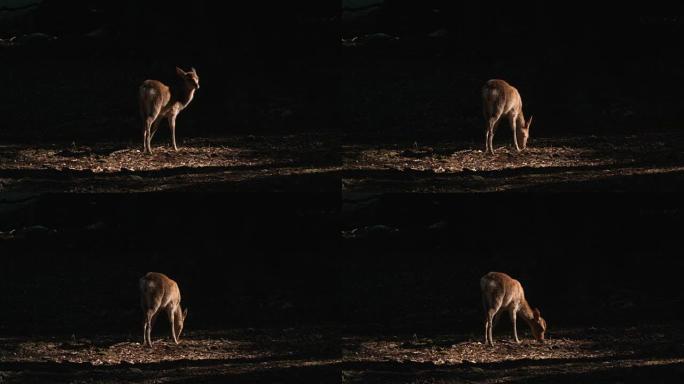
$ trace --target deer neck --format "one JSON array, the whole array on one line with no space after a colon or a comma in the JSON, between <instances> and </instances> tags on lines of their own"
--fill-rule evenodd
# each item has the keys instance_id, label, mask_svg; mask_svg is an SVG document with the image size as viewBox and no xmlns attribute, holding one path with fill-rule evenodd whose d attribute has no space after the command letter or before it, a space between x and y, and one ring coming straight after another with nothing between
<instances>
[{"instance_id":1,"label":"deer neck","mask_svg":"<svg viewBox=\"0 0 684 384\"><path fill-rule=\"evenodd\" d=\"M195 88L191 86L184 82L181 82L178 86L174 88L175 92L173 94L173 101L179 104L180 109L184 109L192 100L195 92Z\"/></svg>"},{"instance_id":2,"label":"deer neck","mask_svg":"<svg viewBox=\"0 0 684 384\"><path fill-rule=\"evenodd\" d=\"M521 300L520 307L519 312L518 312L523 319L529 324L533 319L534 317L533 311L531 307L528 302L524 299Z\"/></svg>"},{"instance_id":3,"label":"deer neck","mask_svg":"<svg viewBox=\"0 0 684 384\"><path fill-rule=\"evenodd\" d=\"M526 120L522 111L521 109L519 115L518 113L517 121L516 123L519 129L523 129L526 125Z\"/></svg>"}]
</instances>

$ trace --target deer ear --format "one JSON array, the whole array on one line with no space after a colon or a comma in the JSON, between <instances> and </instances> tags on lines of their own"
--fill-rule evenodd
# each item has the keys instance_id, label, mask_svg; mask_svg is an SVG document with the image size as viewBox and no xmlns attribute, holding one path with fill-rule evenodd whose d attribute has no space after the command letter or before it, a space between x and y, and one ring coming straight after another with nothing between
<instances>
[{"instance_id":1,"label":"deer ear","mask_svg":"<svg viewBox=\"0 0 684 384\"><path fill-rule=\"evenodd\" d=\"M177 74L182 76L185 75L185 72L181 69L178 67L176 67L176 72Z\"/></svg>"},{"instance_id":2,"label":"deer ear","mask_svg":"<svg viewBox=\"0 0 684 384\"><path fill-rule=\"evenodd\" d=\"M191 72L195 73L196 75L196 71L194 67L191 67Z\"/></svg>"},{"instance_id":3,"label":"deer ear","mask_svg":"<svg viewBox=\"0 0 684 384\"><path fill-rule=\"evenodd\" d=\"M533 313L534 319L538 319L542 316L540 316L540 312L538 308L534 308Z\"/></svg>"},{"instance_id":4,"label":"deer ear","mask_svg":"<svg viewBox=\"0 0 684 384\"><path fill-rule=\"evenodd\" d=\"M186 307L183 311L183 320L184 318L184 321L187 316L188 310Z\"/></svg>"},{"instance_id":5,"label":"deer ear","mask_svg":"<svg viewBox=\"0 0 684 384\"><path fill-rule=\"evenodd\" d=\"M533 119L534 116L532 115L528 121L527 124L526 128L529 129L532 123Z\"/></svg>"}]
</instances>

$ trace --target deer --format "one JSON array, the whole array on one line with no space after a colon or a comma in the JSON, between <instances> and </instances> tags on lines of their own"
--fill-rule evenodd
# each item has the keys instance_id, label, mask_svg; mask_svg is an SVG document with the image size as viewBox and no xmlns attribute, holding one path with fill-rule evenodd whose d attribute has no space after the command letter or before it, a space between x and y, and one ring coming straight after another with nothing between
<instances>
[{"instance_id":1,"label":"deer","mask_svg":"<svg viewBox=\"0 0 684 384\"><path fill-rule=\"evenodd\" d=\"M526 148L533 117L526 121L523 112L522 99L517 89L503 80L497 79L491 79L482 87L483 112L486 124L486 133L485 152L494 155L493 140L495 132L502 118L506 118L512 130L514 147L518 153Z\"/></svg>"},{"instance_id":2,"label":"deer","mask_svg":"<svg viewBox=\"0 0 684 384\"><path fill-rule=\"evenodd\" d=\"M158 315L163 309L166 313L171 327L173 341L178 344L188 312L187 308L181 310L180 302L181 300L180 291L176 282L162 273L152 272L148 272L145 276L139 279L139 285L141 296L141 304L144 315L143 320L143 329L144 335L143 346L147 345L152 349L151 331Z\"/></svg>"},{"instance_id":3,"label":"deer","mask_svg":"<svg viewBox=\"0 0 684 384\"><path fill-rule=\"evenodd\" d=\"M546 322L542 317L538 308L532 308L527 301L521 283L504 273L498 272L489 272L480 279L480 284L485 315L485 343L494 346L494 342L492 334L494 325L503 311L507 311L512 322L514 341L519 344L520 343L517 333L516 319L519 314L528 325L534 338L540 342L544 341L547 327Z\"/></svg>"},{"instance_id":4,"label":"deer","mask_svg":"<svg viewBox=\"0 0 684 384\"><path fill-rule=\"evenodd\" d=\"M199 83L199 78L194 67L188 72L176 67L176 73L181 80L175 85L170 87L157 80L145 80L139 88L139 101L140 111L143 122L143 153L152 154L151 141L162 119L166 118L171 131L172 142L174 150L178 151L175 134L176 122L177 115L188 106L193 99L195 92L200 88Z\"/></svg>"}]
</instances>

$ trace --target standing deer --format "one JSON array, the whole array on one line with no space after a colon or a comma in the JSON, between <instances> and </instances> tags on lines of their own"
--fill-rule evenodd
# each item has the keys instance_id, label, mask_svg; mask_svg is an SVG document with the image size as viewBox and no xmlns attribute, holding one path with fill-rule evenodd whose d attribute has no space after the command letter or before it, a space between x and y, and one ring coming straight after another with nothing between
<instances>
[{"instance_id":1,"label":"standing deer","mask_svg":"<svg viewBox=\"0 0 684 384\"><path fill-rule=\"evenodd\" d=\"M160 310L165 310L171 326L173 340L177 344L183 329L184 323L187 316L187 309L181 310L180 302L181 298L179 289L177 283L162 273L150 272L139 280L139 284L141 295L141 304L144 315L143 324L144 336L143 345L146 344L152 347L151 335L151 331L157 316Z\"/></svg>"},{"instance_id":2,"label":"standing deer","mask_svg":"<svg viewBox=\"0 0 684 384\"><path fill-rule=\"evenodd\" d=\"M516 319L518 313L530 327L533 337L542 343L547 328L545 320L541 317L539 309L532 309L526 300L522 286L519 281L512 278L508 274L497 272L489 272L480 279L480 284L485 315L485 344L494 345L492 334L494 325L503 310L508 311L513 327L513 333L516 343L521 343L517 336Z\"/></svg>"},{"instance_id":3,"label":"standing deer","mask_svg":"<svg viewBox=\"0 0 684 384\"><path fill-rule=\"evenodd\" d=\"M486 144L485 153L489 152L494 155L493 141L494 135L502 117L506 117L513 132L513 140L516 151L519 152L526 148L527 141L529 137L529 131L532 121L532 117L526 122L523 114L521 97L517 89L502 80L493 79L488 81L482 88L483 110L486 123Z\"/></svg>"},{"instance_id":4,"label":"standing deer","mask_svg":"<svg viewBox=\"0 0 684 384\"><path fill-rule=\"evenodd\" d=\"M152 154L151 141L155 133L162 118L166 118L171 130L172 142L174 150L178 151L175 136L175 125L177 115L192 101L195 91L199 89L199 78L194 67L188 73L177 67L176 72L180 79L180 83L173 87L170 87L156 80L145 80L139 89L139 100L141 116L143 121L143 152Z\"/></svg>"}]
</instances>

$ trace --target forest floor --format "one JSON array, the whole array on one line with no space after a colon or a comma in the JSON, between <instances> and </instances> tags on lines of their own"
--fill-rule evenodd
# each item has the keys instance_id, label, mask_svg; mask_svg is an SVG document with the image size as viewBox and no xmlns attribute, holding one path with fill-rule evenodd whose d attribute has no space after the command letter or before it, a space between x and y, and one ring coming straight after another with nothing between
<instances>
[{"instance_id":1,"label":"forest floor","mask_svg":"<svg viewBox=\"0 0 684 384\"><path fill-rule=\"evenodd\" d=\"M162 191L210 191L214 189L234 191L252 190L267 191L339 191L339 179L327 175L331 168L338 168L340 162L338 150L331 145L326 137L309 135L265 136L244 135L218 139L197 138L182 141L177 152L166 142L153 144L153 155L144 155L138 146L131 143L104 142L88 146L71 144L20 145L10 144L0 145L0 192L139 192Z\"/></svg>"},{"instance_id":2,"label":"forest floor","mask_svg":"<svg viewBox=\"0 0 684 384\"><path fill-rule=\"evenodd\" d=\"M180 345L175 345L167 335L153 335L153 349L144 346L131 335L121 336L42 338L8 337L0 338L0 383L90 383L159 383L163 382L192 383L214 383L225 382L244 383L267 382L295 383L310 382L330 383L339 382L339 344L325 330L297 329L271 330L237 329L229 331L214 332L208 331L191 331L182 337Z\"/></svg>"},{"instance_id":3,"label":"forest floor","mask_svg":"<svg viewBox=\"0 0 684 384\"><path fill-rule=\"evenodd\" d=\"M551 338L542 343L532 341L527 334L520 345L514 343L508 330L495 335L495 347L483 345L481 337L473 335L463 336L448 334L428 336L414 335L392 336L353 336L343 337L344 355L343 380L350 383L574 383L582 382L611 383L673 382L684 373L684 335L678 327L670 325L616 328L593 327L582 329L556 329Z\"/></svg>"},{"instance_id":4,"label":"forest floor","mask_svg":"<svg viewBox=\"0 0 684 384\"><path fill-rule=\"evenodd\" d=\"M556 329L545 343L531 341L526 331L521 344L513 343L507 331L497 332L495 347L485 346L478 336L457 334L369 336L362 333L345 335L340 339L321 329L290 329L270 331L248 329L217 332L190 330L179 345L157 335L152 351L131 340L133 336L83 338L79 337L47 338L6 337L0 339L0 381L4 383L89 382L157 383L162 382L232 382L329 383L338 382L363 383L569 383L582 382L609 383L670 382L684 374L684 336L679 326L666 325L613 328L600 327Z\"/></svg>"},{"instance_id":5,"label":"forest floor","mask_svg":"<svg viewBox=\"0 0 684 384\"><path fill-rule=\"evenodd\" d=\"M384 143L380 140L369 140L364 143L348 143L343 146L344 171L343 190L347 192L490 192L501 191L624 191L676 190L684 179L684 134L661 134L562 137L531 139L526 150L518 154L507 142L504 147L503 137L495 141L495 156L483 153L483 143L469 143L429 139L419 143Z\"/></svg>"},{"instance_id":6,"label":"forest floor","mask_svg":"<svg viewBox=\"0 0 684 384\"><path fill-rule=\"evenodd\" d=\"M475 192L520 191L676 191L684 182L684 135L677 133L653 133L640 135L581 136L532 139L525 151L517 154L503 139L497 140L495 156L482 153L481 143L432 139L419 143L402 140L349 138L339 147L337 139L323 135L257 136L237 136L219 139L198 138L184 141L177 153L166 143L156 144L153 156L143 155L138 147L130 143L100 143L90 146L68 144L24 145L2 145L0 153L0 191L6 193L75 192L224 191L339 191L341 185L344 192Z\"/></svg>"}]
</instances>

